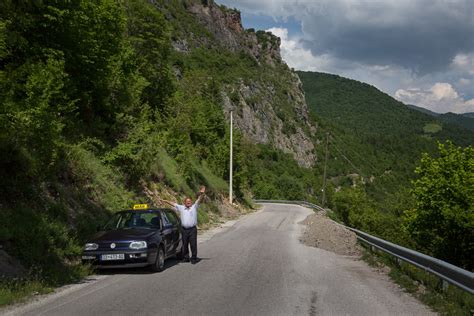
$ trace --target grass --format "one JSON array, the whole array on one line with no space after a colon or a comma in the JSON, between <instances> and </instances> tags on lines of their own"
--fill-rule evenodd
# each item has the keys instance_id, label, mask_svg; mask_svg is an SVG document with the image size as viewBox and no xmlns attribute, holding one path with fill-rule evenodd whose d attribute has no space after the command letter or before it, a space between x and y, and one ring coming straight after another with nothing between
<instances>
[{"instance_id":1,"label":"grass","mask_svg":"<svg viewBox=\"0 0 474 316\"><path fill-rule=\"evenodd\" d=\"M423 127L423 131L427 134L434 134L442 130L442 126L438 124L434 123L428 123Z\"/></svg>"},{"instance_id":2,"label":"grass","mask_svg":"<svg viewBox=\"0 0 474 316\"><path fill-rule=\"evenodd\" d=\"M75 263L61 268L58 268L53 271L42 271L39 269L30 269L30 272L26 276L13 278L0 278L0 307L25 301L33 295L47 294L52 292L57 287L76 282L91 274L92 270L90 266L83 265L79 263Z\"/></svg>"},{"instance_id":3,"label":"grass","mask_svg":"<svg viewBox=\"0 0 474 316\"><path fill-rule=\"evenodd\" d=\"M13 280L0 280L0 306L3 306L23 301L29 297L33 295L40 294L45 294L51 292L53 288L46 286L43 282L36 280L27 280L15 279Z\"/></svg>"},{"instance_id":4,"label":"grass","mask_svg":"<svg viewBox=\"0 0 474 316\"><path fill-rule=\"evenodd\" d=\"M209 187L217 191L226 191L228 187L228 184L221 178L217 176L210 170L205 162L204 162L200 164L195 163L194 166L195 170L205 181L208 187Z\"/></svg>"},{"instance_id":5,"label":"grass","mask_svg":"<svg viewBox=\"0 0 474 316\"><path fill-rule=\"evenodd\" d=\"M443 288L443 283L441 279L436 276L407 263L402 261L397 262L396 258L377 250L373 251L365 246L362 258L365 261L371 266L380 268L385 266L390 268L389 276L407 292L411 294L432 309L442 315L460 315L472 316L474 313L474 295L471 294L452 285Z\"/></svg>"},{"instance_id":6,"label":"grass","mask_svg":"<svg viewBox=\"0 0 474 316\"><path fill-rule=\"evenodd\" d=\"M73 145L68 147L66 156L69 164L68 169L76 183L82 186L82 190L88 193L91 198L96 201L101 201L108 208L112 210L118 210L123 209L133 204L133 194L126 189L123 183L123 177L119 171L105 164L92 152L87 149L82 145Z\"/></svg>"},{"instance_id":7,"label":"grass","mask_svg":"<svg viewBox=\"0 0 474 316\"><path fill-rule=\"evenodd\" d=\"M180 174L178 165L174 159L168 155L168 153L163 149L159 149L157 158L158 162L160 168L164 173L165 178L168 184L176 190L184 193L187 195L192 195L193 190L189 186L184 179Z\"/></svg>"},{"instance_id":8,"label":"grass","mask_svg":"<svg viewBox=\"0 0 474 316\"><path fill-rule=\"evenodd\" d=\"M337 213L333 211L330 209L326 209L326 213L328 217L329 218L334 221L338 223L343 224L342 220L340 218ZM315 208L315 212L319 212L316 210Z\"/></svg>"}]
</instances>

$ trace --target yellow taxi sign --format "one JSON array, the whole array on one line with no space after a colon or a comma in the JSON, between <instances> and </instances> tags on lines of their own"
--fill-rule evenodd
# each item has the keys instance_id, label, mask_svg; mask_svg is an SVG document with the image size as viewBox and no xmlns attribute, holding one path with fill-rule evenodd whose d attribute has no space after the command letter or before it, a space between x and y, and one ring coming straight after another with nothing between
<instances>
[{"instance_id":1,"label":"yellow taxi sign","mask_svg":"<svg viewBox=\"0 0 474 316\"><path fill-rule=\"evenodd\" d=\"M137 204L133 205L133 210L139 210L148 209L148 204Z\"/></svg>"}]
</instances>

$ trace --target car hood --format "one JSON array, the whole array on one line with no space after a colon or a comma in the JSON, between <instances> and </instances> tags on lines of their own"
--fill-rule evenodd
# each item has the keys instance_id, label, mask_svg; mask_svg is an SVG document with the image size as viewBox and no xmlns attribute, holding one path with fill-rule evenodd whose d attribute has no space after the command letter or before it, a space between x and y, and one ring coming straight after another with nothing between
<instances>
[{"instance_id":1,"label":"car hood","mask_svg":"<svg viewBox=\"0 0 474 316\"><path fill-rule=\"evenodd\" d=\"M108 231L103 231L99 232L92 237L91 241L95 242L106 241L115 241L122 240L126 241L138 239L145 239L157 233L157 230L153 230L144 228L123 228L125 229L120 229Z\"/></svg>"}]
</instances>

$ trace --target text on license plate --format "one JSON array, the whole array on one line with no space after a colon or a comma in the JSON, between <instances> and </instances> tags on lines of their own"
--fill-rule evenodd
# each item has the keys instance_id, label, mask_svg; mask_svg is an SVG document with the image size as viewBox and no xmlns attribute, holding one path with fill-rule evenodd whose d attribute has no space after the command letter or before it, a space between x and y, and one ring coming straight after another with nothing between
<instances>
[{"instance_id":1,"label":"text on license plate","mask_svg":"<svg viewBox=\"0 0 474 316\"><path fill-rule=\"evenodd\" d=\"M125 258L124 254L105 254L101 255L101 260L105 261L108 260L124 260Z\"/></svg>"}]
</instances>

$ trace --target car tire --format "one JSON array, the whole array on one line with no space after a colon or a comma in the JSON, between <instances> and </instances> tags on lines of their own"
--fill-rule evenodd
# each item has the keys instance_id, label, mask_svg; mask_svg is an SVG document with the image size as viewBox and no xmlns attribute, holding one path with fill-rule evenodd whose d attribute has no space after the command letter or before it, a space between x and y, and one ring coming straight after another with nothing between
<instances>
[{"instance_id":1,"label":"car tire","mask_svg":"<svg viewBox=\"0 0 474 316\"><path fill-rule=\"evenodd\" d=\"M151 270L154 272L162 272L164 269L165 254L164 250L162 246L161 245L158 249L155 263L151 266Z\"/></svg>"}]
</instances>

